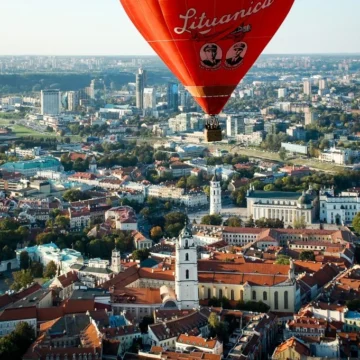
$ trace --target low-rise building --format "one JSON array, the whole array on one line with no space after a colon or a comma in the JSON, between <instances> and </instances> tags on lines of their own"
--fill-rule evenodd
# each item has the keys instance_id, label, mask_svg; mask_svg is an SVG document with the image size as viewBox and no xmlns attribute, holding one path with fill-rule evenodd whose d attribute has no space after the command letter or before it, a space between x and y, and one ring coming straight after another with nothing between
<instances>
[{"instance_id":1,"label":"low-rise building","mask_svg":"<svg viewBox=\"0 0 360 360\"><path fill-rule=\"evenodd\" d=\"M109 219L115 222L116 229L127 231L138 231L137 217L134 209L129 206L118 206L120 207L115 207L108 210L105 214L105 220Z\"/></svg>"},{"instance_id":2,"label":"low-rise building","mask_svg":"<svg viewBox=\"0 0 360 360\"><path fill-rule=\"evenodd\" d=\"M223 344L216 338L212 338L210 339L197 336L193 336L187 333L179 335L175 343L176 351L181 352L196 352L198 351L206 353L221 355L223 354Z\"/></svg>"}]
</instances>

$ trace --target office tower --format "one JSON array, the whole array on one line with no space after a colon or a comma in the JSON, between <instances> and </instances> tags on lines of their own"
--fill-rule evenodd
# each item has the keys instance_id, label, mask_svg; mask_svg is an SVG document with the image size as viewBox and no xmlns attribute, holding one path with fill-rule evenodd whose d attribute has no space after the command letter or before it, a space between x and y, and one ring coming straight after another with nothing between
<instances>
[{"instance_id":1,"label":"office tower","mask_svg":"<svg viewBox=\"0 0 360 360\"><path fill-rule=\"evenodd\" d=\"M231 115L227 117L226 126L226 132L228 137L235 137L235 136L240 134L244 134L245 130L245 125L244 118L239 116L238 116Z\"/></svg>"},{"instance_id":2,"label":"office tower","mask_svg":"<svg viewBox=\"0 0 360 360\"><path fill-rule=\"evenodd\" d=\"M41 93L41 114L44 115L56 115L60 114L61 94L59 90L42 90Z\"/></svg>"},{"instance_id":3,"label":"office tower","mask_svg":"<svg viewBox=\"0 0 360 360\"><path fill-rule=\"evenodd\" d=\"M279 100L281 98L285 98L287 95L287 89L285 88L281 88L279 89L278 90L278 96Z\"/></svg>"},{"instance_id":4,"label":"office tower","mask_svg":"<svg viewBox=\"0 0 360 360\"><path fill-rule=\"evenodd\" d=\"M303 91L305 95L311 96L312 94L312 90L311 81L309 80L305 80L303 84L304 89Z\"/></svg>"},{"instance_id":5,"label":"office tower","mask_svg":"<svg viewBox=\"0 0 360 360\"><path fill-rule=\"evenodd\" d=\"M152 110L156 110L156 92L154 88L145 88L143 91L143 109L147 110L148 109Z\"/></svg>"},{"instance_id":6,"label":"office tower","mask_svg":"<svg viewBox=\"0 0 360 360\"><path fill-rule=\"evenodd\" d=\"M172 111L178 111L179 102L178 87L179 87L177 83L175 83L169 82L167 88L167 99L168 109Z\"/></svg>"},{"instance_id":7,"label":"office tower","mask_svg":"<svg viewBox=\"0 0 360 360\"><path fill-rule=\"evenodd\" d=\"M146 71L141 68L137 72L136 77L136 107L140 109L144 109L144 102L143 104L144 98L144 89L146 85L147 80L147 76Z\"/></svg>"},{"instance_id":8,"label":"office tower","mask_svg":"<svg viewBox=\"0 0 360 360\"><path fill-rule=\"evenodd\" d=\"M67 106L68 111L76 111L79 104L79 100L78 93L75 91L69 91L67 100L68 108Z\"/></svg>"}]
</instances>

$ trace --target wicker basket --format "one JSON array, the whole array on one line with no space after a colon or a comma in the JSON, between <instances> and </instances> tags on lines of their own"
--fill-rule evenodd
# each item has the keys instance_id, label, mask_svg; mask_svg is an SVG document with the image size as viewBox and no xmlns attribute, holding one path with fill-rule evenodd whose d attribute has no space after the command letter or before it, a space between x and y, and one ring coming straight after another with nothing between
<instances>
[{"instance_id":1,"label":"wicker basket","mask_svg":"<svg viewBox=\"0 0 360 360\"><path fill-rule=\"evenodd\" d=\"M221 128L217 129L205 129L204 133L205 137L205 141L210 142L214 142L221 141L222 139L222 132Z\"/></svg>"}]
</instances>

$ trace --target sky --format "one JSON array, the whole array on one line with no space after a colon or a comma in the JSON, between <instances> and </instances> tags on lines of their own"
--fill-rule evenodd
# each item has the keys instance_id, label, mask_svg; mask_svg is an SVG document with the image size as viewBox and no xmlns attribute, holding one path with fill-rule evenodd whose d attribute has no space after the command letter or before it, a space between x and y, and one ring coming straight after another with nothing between
<instances>
[{"instance_id":1,"label":"sky","mask_svg":"<svg viewBox=\"0 0 360 360\"><path fill-rule=\"evenodd\" d=\"M118 0L1 0L1 14L0 31L1 35L0 50L0 55L154 55L152 49L140 35L127 17ZM263 53L270 54L300 54L323 53L360 53L360 22L358 18L360 11L360 0L295 0L295 4L289 15L280 29Z\"/></svg>"}]
</instances>

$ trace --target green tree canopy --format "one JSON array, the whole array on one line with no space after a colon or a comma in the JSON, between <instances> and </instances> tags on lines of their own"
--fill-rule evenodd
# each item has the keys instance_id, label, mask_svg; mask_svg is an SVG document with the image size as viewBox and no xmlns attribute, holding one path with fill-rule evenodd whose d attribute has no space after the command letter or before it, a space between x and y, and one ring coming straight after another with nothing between
<instances>
[{"instance_id":1,"label":"green tree canopy","mask_svg":"<svg viewBox=\"0 0 360 360\"><path fill-rule=\"evenodd\" d=\"M303 261L307 261L305 260L311 261L315 261L315 255L313 251L311 251L305 250L307 251L302 251L300 254L299 259Z\"/></svg>"},{"instance_id":2,"label":"green tree canopy","mask_svg":"<svg viewBox=\"0 0 360 360\"><path fill-rule=\"evenodd\" d=\"M52 278L56 275L57 267L54 261L50 261L46 266L44 270L44 277L47 278Z\"/></svg>"},{"instance_id":3,"label":"green tree canopy","mask_svg":"<svg viewBox=\"0 0 360 360\"><path fill-rule=\"evenodd\" d=\"M223 220L222 219L221 215L205 215L201 220L201 224L208 225L221 225Z\"/></svg>"},{"instance_id":4,"label":"green tree canopy","mask_svg":"<svg viewBox=\"0 0 360 360\"><path fill-rule=\"evenodd\" d=\"M27 269L29 268L30 264L30 258L28 252L24 251L23 250L20 254L20 269L28 270Z\"/></svg>"},{"instance_id":5,"label":"green tree canopy","mask_svg":"<svg viewBox=\"0 0 360 360\"><path fill-rule=\"evenodd\" d=\"M17 291L24 287L25 287L33 282L33 277L30 269L26 270L22 270L15 272L12 273L13 277L13 282L10 287L10 289Z\"/></svg>"}]
</instances>

